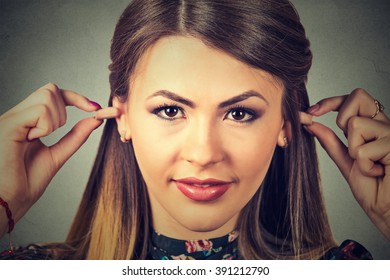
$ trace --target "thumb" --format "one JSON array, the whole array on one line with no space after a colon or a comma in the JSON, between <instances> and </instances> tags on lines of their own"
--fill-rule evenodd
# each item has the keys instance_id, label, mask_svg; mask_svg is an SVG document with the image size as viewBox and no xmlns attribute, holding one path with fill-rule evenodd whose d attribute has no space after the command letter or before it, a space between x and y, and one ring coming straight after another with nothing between
<instances>
[{"instance_id":1,"label":"thumb","mask_svg":"<svg viewBox=\"0 0 390 280\"><path fill-rule=\"evenodd\" d=\"M51 154L56 168L56 171L83 145L93 131L101 125L103 121L92 118L87 118L80 121L62 138L57 143L50 147Z\"/></svg>"},{"instance_id":2,"label":"thumb","mask_svg":"<svg viewBox=\"0 0 390 280\"><path fill-rule=\"evenodd\" d=\"M344 144L338 137L333 130L322 124L317 122L312 122L312 124L304 127L307 131L316 137L321 145L336 164L345 178L349 183L349 174L353 164L353 160L350 156L348 152L348 148Z\"/></svg>"}]
</instances>

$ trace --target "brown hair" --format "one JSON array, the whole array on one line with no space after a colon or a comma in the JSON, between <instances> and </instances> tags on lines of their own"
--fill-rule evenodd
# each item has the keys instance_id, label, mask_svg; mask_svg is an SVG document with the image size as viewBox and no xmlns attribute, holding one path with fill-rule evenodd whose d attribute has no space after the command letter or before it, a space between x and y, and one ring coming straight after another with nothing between
<instances>
[{"instance_id":1,"label":"brown hair","mask_svg":"<svg viewBox=\"0 0 390 280\"><path fill-rule=\"evenodd\" d=\"M194 36L209 46L223 51L251 66L265 70L281 80L285 89L282 106L285 119L291 122L292 134L288 149L276 148L269 170L261 187L242 211L237 227L240 233L239 250L241 257L247 259L318 258L334 244L323 203L319 180L318 165L313 137L303 130L298 119L298 111L305 111L309 105L305 83L311 64L312 56L306 36L298 15L292 4L286 0L209 1L205 0L134 0L127 7L118 21L112 41L110 73L111 94L109 106L113 97L118 97L124 102L130 93L130 78L139 59L146 50L162 37L174 35ZM136 161L132 144L120 143L115 120L108 120L105 126L98 152L82 201L66 242L75 249L65 257L72 258L105 259L143 259L147 257L148 242L151 226L150 207L144 182Z\"/></svg>"}]
</instances>

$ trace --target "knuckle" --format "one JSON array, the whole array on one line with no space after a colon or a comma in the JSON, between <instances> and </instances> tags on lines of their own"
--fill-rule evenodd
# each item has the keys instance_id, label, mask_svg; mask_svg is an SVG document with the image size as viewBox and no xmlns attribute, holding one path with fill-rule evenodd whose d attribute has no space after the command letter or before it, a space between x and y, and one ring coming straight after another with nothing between
<instances>
[{"instance_id":1,"label":"knuckle","mask_svg":"<svg viewBox=\"0 0 390 280\"><path fill-rule=\"evenodd\" d=\"M39 114L41 119L44 120L42 126L40 126L40 128L45 134L49 134L56 129L53 123L50 110L48 106L44 104L43 104L39 106Z\"/></svg>"},{"instance_id":2,"label":"knuckle","mask_svg":"<svg viewBox=\"0 0 390 280\"><path fill-rule=\"evenodd\" d=\"M349 118L348 123L348 129L349 133L351 131L357 130L360 126L361 124L361 120L360 117L356 116L353 116Z\"/></svg>"},{"instance_id":3,"label":"knuckle","mask_svg":"<svg viewBox=\"0 0 390 280\"><path fill-rule=\"evenodd\" d=\"M343 118L339 113L336 118L336 123L339 128L343 129L344 127L344 120Z\"/></svg>"},{"instance_id":4,"label":"knuckle","mask_svg":"<svg viewBox=\"0 0 390 280\"><path fill-rule=\"evenodd\" d=\"M358 161L362 161L366 159L367 157L367 156L365 151L366 150L361 147L356 147L354 150L356 158Z\"/></svg>"},{"instance_id":5,"label":"knuckle","mask_svg":"<svg viewBox=\"0 0 390 280\"><path fill-rule=\"evenodd\" d=\"M44 123L44 124L39 126L39 130L41 131L43 135L48 135L52 132L53 132L54 129L52 124L48 123Z\"/></svg>"},{"instance_id":6,"label":"knuckle","mask_svg":"<svg viewBox=\"0 0 390 280\"><path fill-rule=\"evenodd\" d=\"M348 148L348 152L351 158L356 159L357 159L357 148L352 146L349 146Z\"/></svg>"},{"instance_id":7,"label":"knuckle","mask_svg":"<svg viewBox=\"0 0 390 280\"><path fill-rule=\"evenodd\" d=\"M43 104L53 104L51 103L55 102L55 92L54 92L50 90L45 88L46 89L42 89L42 91L40 93L40 99Z\"/></svg>"},{"instance_id":8,"label":"knuckle","mask_svg":"<svg viewBox=\"0 0 390 280\"><path fill-rule=\"evenodd\" d=\"M360 168L360 172L363 173L361 174L367 177L369 177L373 176L373 173L368 170L364 169L365 168Z\"/></svg>"},{"instance_id":9,"label":"knuckle","mask_svg":"<svg viewBox=\"0 0 390 280\"><path fill-rule=\"evenodd\" d=\"M351 95L351 97L355 98L359 98L364 97L368 95L366 91L362 88L357 88L353 90L350 95Z\"/></svg>"},{"instance_id":10,"label":"knuckle","mask_svg":"<svg viewBox=\"0 0 390 280\"><path fill-rule=\"evenodd\" d=\"M40 104L42 105L39 105L40 116L48 116L49 118L50 114L50 110L49 107L45 104Z\"/></svg>"},{"instance_id":11,"label":"knuckle","mask_svg":"<svg viewBox=\"0 0 390 280\"><path fill-rule=\"evenodd\" d=\"M49 90L49 91L56 92L60 89L58 87L55 83L51 82L47 84L43 87L45 88Z\"/></svg>"},{"instance_id":12,"label":"knuckle","mask_svg":"<svg viewBox=\"0 0 390 280\"><path fill-rule=\"evenodd\" d=\"M46 94L49 92L51 92L51 94L56 94L58 91L58 87L53 83L49 83L47 84L33 92L32 95L39 96Z\"/></svg>"},{"instance_id":13,"label":"knuckle","mask_svg":"<svg viewBox=\"0 0 390 280\"><path fill-rule=\"evenodd\" d=\"M366 154L365 150L360 147L359 147L355 149L354 154L356 160L360 171L364 176L368 176L369 177L374 176L374 171L373 169L374 165L372 161L367 157L367 152Z\"/></svg>"}]
</instances>

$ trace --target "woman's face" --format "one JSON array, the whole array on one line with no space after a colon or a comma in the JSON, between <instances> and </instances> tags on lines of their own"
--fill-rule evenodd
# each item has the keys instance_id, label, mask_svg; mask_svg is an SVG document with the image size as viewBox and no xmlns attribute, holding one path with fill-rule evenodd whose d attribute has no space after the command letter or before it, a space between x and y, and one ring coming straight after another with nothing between
<instances>
[{"instance_id":1,"label":"woman's face","mask_svg":"<svg viewBox=\"0 0 390 280\"><path fill-rule=\"evenodd\" d=\"M127 131L132 140L138 164L146 183L152 210L154 230L168 236L180 239L192 239L217 237L234 230L240 211L249 201L261 185L269 166L276 144L283 145L284 130L281 108L283 86L278 80L262 70L252 68L223 52L209 47L194 37L171 36L160 39L141 57L134 74L131 78L130 95L126 102L118 105L123 114L118 120L118 129Z\"/></svg>"}]
</instances>

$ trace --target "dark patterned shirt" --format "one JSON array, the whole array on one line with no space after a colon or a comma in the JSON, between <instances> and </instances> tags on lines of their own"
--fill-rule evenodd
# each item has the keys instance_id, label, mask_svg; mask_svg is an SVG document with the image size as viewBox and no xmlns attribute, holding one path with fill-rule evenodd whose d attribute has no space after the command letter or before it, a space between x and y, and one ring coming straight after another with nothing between
<instances>
[{"instance_id":1,"label":"dark patterned shirt","mask_svg":"<svg viewBox=\"0 0 390 280\"><path fill-rule=\"evenodd\" d=\"M150 241L148 259L167 260L192 260L197 259L230 260L239 259L237 244L237 233L233 232L225 236L213 239L193 240L180 240L167 237L154 232ZM372 256L362 245L355 241L351 240L345 240L340 246L331 248L320 260L373 260ZM48 248L49 247L33 244L26 247L19 247L11 252L7 250L0 254L0 260L40 260L53 259Z\"/></svg>"}]
</instances>

